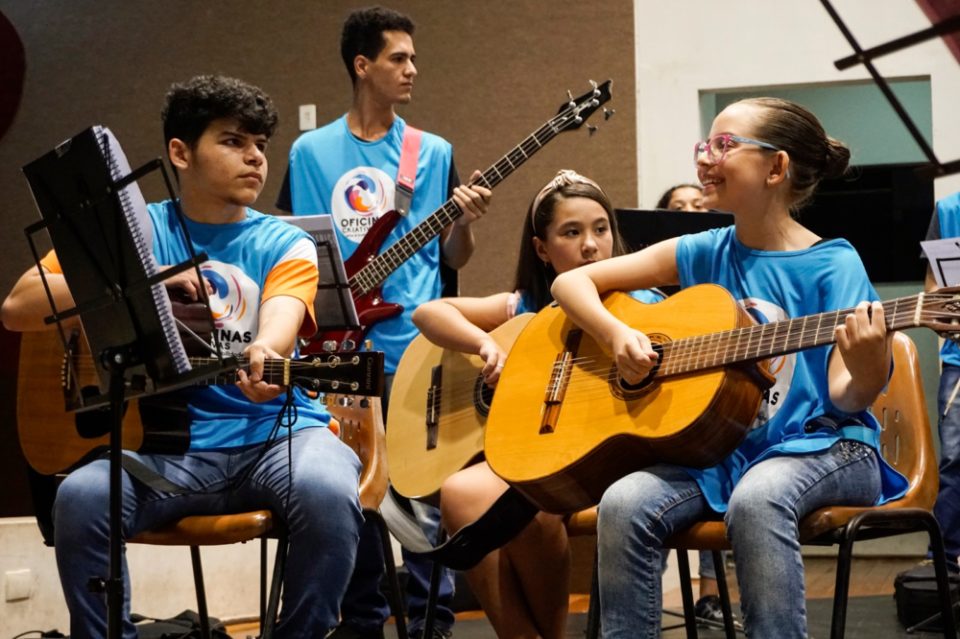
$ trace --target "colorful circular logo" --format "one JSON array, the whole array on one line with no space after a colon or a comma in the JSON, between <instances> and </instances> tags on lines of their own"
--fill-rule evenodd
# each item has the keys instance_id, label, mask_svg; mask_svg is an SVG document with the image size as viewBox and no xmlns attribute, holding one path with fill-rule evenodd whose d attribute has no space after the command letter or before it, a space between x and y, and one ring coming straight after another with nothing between
<instances>
[{"instance_id":1,"label":"colorful circular logo","mask_svg":"<svg viewBox=\"0 0 960 639\"><path fill-rule=\"evenodd\" d=\"M209 295L211 311L216 328L222 328L226 323L243 321L248 306L239 277L234 273L220 273L208 264L201 266L202 274L215 290Z\"/></svg>"},{"instance_id":2,"label":"colorful circular logo","mask_svg":"<svg viewBox=\"0 0 960 639\"><path fill-rule=\"evenodd\" d=\"M359 242L377 219L393 208L395 188L394 179L381 170L373 167L356 167L345 173L339 178L333 189L332 206L332 213L341 235L354 242Z\"/></svg>"}]
</instances>

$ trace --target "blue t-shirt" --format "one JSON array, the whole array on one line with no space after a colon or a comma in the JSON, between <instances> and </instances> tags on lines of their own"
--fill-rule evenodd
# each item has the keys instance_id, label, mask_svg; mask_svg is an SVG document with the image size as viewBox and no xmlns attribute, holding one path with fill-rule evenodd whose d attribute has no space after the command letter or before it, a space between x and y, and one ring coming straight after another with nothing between
<instances>
[{"instance_id":1,"label":"blue t-shirt","mask_svg":"<svg viewBox=\"0 0 960 639\"><path fill-rule=\"evenodd\" d=\"M274 217L247 208L247 219L231 224L206 224L185 220L194 251L207 253L209 259L200 266L202 274L215 290L210 296L211 311L222 348L229 354L239 356L257 336L260 304L278 294L292 296L304 301L307 311L301 335L313 334L312 302L317 280L316 244L305 232ZM265 442L284 403L284 396L262 403L251 402L233 384L185 389L176 393L179 399L186 401L190 420L190 450L210 450L250 445ZM159 265L173 265L189 259L186 243L170 201L147 205L153 227L153 250ZM324 407L294 388L297 416L294 429L327 425L330 419Z\"/></svg>"},{"instance_id":2,"label":"blue t-shirt","mask_svg":"<svg viewBox=\"0 0 960 639\"><path fill-rule=\"evenodd\" d=\"M305 133L295 141L290 151L288 173L277 205L299 215L326 213L332 214L344 259L351 256L371 225L384 214L394 209L395 184L406 123L398 116L384 138L371 142L360 140L350 132L345 115L319 129ZM374 349L385 351L385 372L393 373L404 350L418 332L410 317L419 304L439 297L441 290L440 267L441 258L439 238L435 237L389 275L383 283L383 299L388 302L401 304L404 308L402 315L374 324L367 333ZM393 244L442 205L450 196L457 181L450 144L438 136L424 132L418 156L414 193L408 216L404 216L383 242L380 252Z\"/></svg>"},{"instance_id":3,"label":"blue t-shirt","mask_svg":"<svg viewBox=\"0 0 960 639\"><path fill-rule=\"evenodd\" d=\"M676 259L682 288L705 282L722 285L760 323L780 321L823 312L855 307L861 301L878 299L856 251L846 240L837 239L822 241L806 249L794 251L762 251L749 248L738 242L733 226L681 237L677 247ZM775 358L770 368L777 381L764 395L760 410L744 441L730 456L714 467L702 470L687 469L700 486L711 507L718 512L724 512L733 487L751 466L767 458L784 455L798 455L826 450L841 439L855 439L879 450L879 424L869 410L847 416L829 402L828 361L832 347L822 346ZM906 491L906 479L882 461L882 494L880 503L899 497ZM804 426L813 419L824 415L834 416L845 425L838 431L829 427L805 433Z\"/></svg>"},{"instance_id":4,"label":"blue t-shirt","mask_svg":"<svg viewBox=\"0 0 960 639\"><path fill-rule=\"evenodd\" d=\"M928 231L926 239L931 240L960 237L960 191L938 201ZM944 365L960 366L960 347L952 340L948 339L944 341L940 353L941 359Z\"/></svg>"}]
</instances>

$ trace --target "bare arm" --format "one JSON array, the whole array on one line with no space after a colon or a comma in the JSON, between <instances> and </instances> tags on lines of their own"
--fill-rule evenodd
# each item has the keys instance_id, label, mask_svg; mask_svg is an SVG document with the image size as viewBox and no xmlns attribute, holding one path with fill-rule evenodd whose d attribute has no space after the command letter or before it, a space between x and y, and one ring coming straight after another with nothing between
<instances>
[{"instance_id":1,"label":"bare arm","mask_svg":"<svg viewBox=\"0 0 960 639\"><path fill-rule=\"evenodd\" d=\"M243 351L250 361L249 374L242 370L238 371L238 386L247 398L255 402L267 401L276 397L284 391L282 387L262 381L264 359L288 357L293 353L296 337L302 323L306 309L303 301L295 297L284 295L279 295L266 300L260 307L258 333L256 339Z\"/></svg>"},{"instance_id":2,"label":"bare arm","mask_svg":"<svg viewBox=\"0 0 960 639\"><path fill-rule=\"evenodd\" d=\"M851 413L866 409L876 398L887 382L892 357L891 342L893 333L886 330L883 308L880 302L861 302L854 312L846 317L843 325L836 327L837 346L832 351L828 367L828 380L830 400L839 409Z\"/></svg>"},{"instance_id":3,"label":"bare arm","mask_svg":"<svg viewBox=\"0 0 960 639\"><path fill-rule=\"evenodd\" d=\"M637 383L645 377L653 366L656 356L646 335L631 328L606 310L598 296L610 290L632 290L677 283L679 279L676 263L676 238L659 243L639 252L594 263L559 275L555 280L551 290L555 298L570 318L610 351L622 376L628 383Z\"/></svg>"},{"instance_id":4,"label":"bare arm","mask_svg":"<svg viewBox=\"0 0 960 639\"><path fill-rule=\"evenodd\" d=\"M28 331L53 330L56 324L44 324L43 319L53 313L43 285L38 267L34 266L22 274L4 301L0 310L0 318L3 324L8 330L21 332ZM75 306L72 297L62 274L45 271L45 276L58 309L65 310ZM77 323L78 319L74 317L67 323Z\"/></svg>"},{"instance_id":5,"label":"bare arm","mask_svg":"<svg viewBox=\"0 0 960 639\"><path fill-rule=\"evenodd\" d=\"M485 364L481 371L487 384L494 385L499 377L506 355L488 332L508 320L507 303L510 293L502 293L482 298L445 298L428 302L419 306L413 314L413 321L427 339L441 347L479 355Z\"/></svg>"}]
</instances>

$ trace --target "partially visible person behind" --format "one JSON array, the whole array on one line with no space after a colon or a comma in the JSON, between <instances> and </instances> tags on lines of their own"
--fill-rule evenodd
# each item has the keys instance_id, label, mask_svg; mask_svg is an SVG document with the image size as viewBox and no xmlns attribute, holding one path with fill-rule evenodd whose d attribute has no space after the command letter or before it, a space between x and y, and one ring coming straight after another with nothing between
<instances>
[{"instance_id":1,"label":"partially visible person behind","mask_svg":"<svg viewBox=\"0 0 960 639\"><path fill-rule=\"evenodd\" d=\"M798 104L774 98L755 98L732 103L714 119L709 138L696 146L695 160L707 207L733 212L735 225L664 241L636 253L594 264L558 276L551 290L569 317L612 353L619 372L629 384L642 381L659 358L648 336L617 319L602 306L600 293L672 284L685 288L702 283L721 284L760 324L853 307L834 328L835 343L776 358L775 382L761 403L759 413L740 446L719 464L702 470L667 464L656 464L618 480L604 492L599 508L598 541L602 633L605 638L656 637L660 634L662 593L659 571L666 538L696 522L722 513L733 549L747 637L807 637L803 565L798 538L800 521L810 512L828 505L872 506L903 495L907 481L879 456L879 424L868 408L887 381L891 366L891 334L886 331L883 309L854 248L846 240L821 238L798 223L791 214L810 198L820 179L842 175L848 165L849 149L826 134L816 117Z\"/></svg>"},{"instance_id":2,"label":"partially visible person behind","mask_svg":"<svg viewBox=\"0 0 960 639\"><path fill-rule=\"evenodd\" d=\"M179 201L194 249L210 256L202 265L203 281L191 269L164 281L169 291L183 300L197 302L204 286L213 302L244 298L250 306L217 317L220 330L252 339L220 341L230 355L249 357L249 370L239 370L234 386L198 387L163 396L167 401L181 400L183 413L189 415L190 449L183 455L125 453L188 491L183 495L153 489L123 473L123 530L125 539L189 515L270 509L286 523L290 544L277 637L321 637L337 624L340 602L352 569L362 517L358 497L360 463L355 453L328 429L329 414L297 389L292 392L298 416L290 434L284 428L273 440L268 436L283 407L285 389L262 380L264 359L294 356L297 336L314 333L313 302L318 279L316 247L303 231L252 209L267 177L266 146L278 122L271 99L257 88L235 79L218 76L199 76L169 89L162 115L168 157L178 177L181 193ZM87 588L91 577L108 576L109 498L109 460L97 459L70 473L59 487L54 509L56 559L71 620L71 638L104 638L108 632L105 596ZM5 326L15 331L44 330L43 318L50 313L38 269L32 266L20 278L3 303L0 315ZM153 253L162 268L189 259L185 238L177 221L175 203L170 200L148 205L153 237ZM55 254L51 252L41 262L59 309L74 305ZM125 592L122 637L135 639L138 631L129 618L129 580Z\"/></svg>"},{"instance_id":3,"label":"partially visible person behind","mask_svg":"<svg viewBox=\"0 0 960 639\"><path fill-rule=\"evenodd\" d=\"M380 6L354 10L344 22L340 43L341 55L353 85L351 105L343 116L296 139L290 151L288 171L276 205L297 215L332 213L343 257L350 258L375 221L396 207L398 169L410 127L396 112L396 107L410 103L418 72L413 39L415 25L408 16ZM423 131L416 160L414 192L408 211L384 240L381 250L395 244L451 197L464 214L444 229L386 277L382 290L383 300L404 306L403 314L372 325L366 336L377 350L384 351L387 386L383 409L386 415L390 387L400 356L418 332L410 318L416 306L441 296L441 265L457 270L466 264L474 251L475 240L471 224L485 214L492 193L481 185L461 186L449 142L436 135ZM355 571L343 603L343 619L334 639L381 639L390 608L378 588L385 565L377 527L370 521L363 526ZM403 550L409 577L407 588L411 635L417 637L423 627L432 563ZM434 633L441 637L449 636L454 619L452 610L453 574L444 569ZM433 539L440 515L433 508L417 504L417 515Z\"/></svg>"},{"instance_id":4,"label":"partially visible person behind","mask_svg":"<svg viewBox=\"0 0 960 639\"><path fill-rule=\"evenodd\" d=\"M946 338L940 351L941 371L938 394L938 424L940 441L939 490L934 510L934 514L942 530L948 564L955 569L960 555L960 393L956 390L960 380L960 345ZM955 193L937 202L928 230L926 240L932 240L960 237L960 193ZM928 263L925 286L926 291L935 290L938 286Z\"/></svg>"},{"instance_id":5,"label":"partially visible person behind","mask_svg":"<svg viewBox=\"0 0 960 639\"><path fill-rule=\"evenodd\" d=\"M668 189L664 192L658 201L656 208L659 209L692 212L704 212L709 210L703 206L703 195L701 186L693 184L679 184Z\"/></svg>"},{"instance_id":6,"label":"partially visible person behind","mask_svg":"<svg viewBox=\"0 0 960 639\"><path fill-rule=\"evenodd\" d=\"M439 346L480 356L485 365L482 370L485 382L492 387L497 383L507 355L488 333L518 314L538 311L552 301L549 288L557 274L624 253L611 203L601 188L593 180L564 169L536 195L525 218L513 290L481 298L445 298L420 305L413 319L424 335ZM569 551L563 517L542 512L508 544L488 554L479 564L465 574L500 639L525 637L564 638L569 596ZM494 474L486 462L479 462L446 479L441 489L441 509L444 527L451 535L466 525L480 518L507 489L507 484ZM655 291L638 291L633 296L649 304L663 298Z\"/></svg>"}]
</instances>

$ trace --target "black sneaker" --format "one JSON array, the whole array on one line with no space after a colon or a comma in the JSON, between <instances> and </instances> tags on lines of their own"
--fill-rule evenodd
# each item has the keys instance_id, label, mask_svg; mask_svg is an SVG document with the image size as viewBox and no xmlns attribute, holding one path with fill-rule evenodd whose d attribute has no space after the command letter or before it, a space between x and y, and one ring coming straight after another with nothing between
<instances>
[{"instance_id":1,"label":"black sneaker","mask_svg":"<svg viewBox=\"0 0 960 639\"><path fill-rule=\"evenodd\" d=\"M717 595L707 595L700 598L695 605L695 615L699 625L714 627L723 627L723 614L719 596ZM742 624L736 620L736 615L732 612L734 627L738 629L742 628Z\"/></svg>"}]
</instances>

